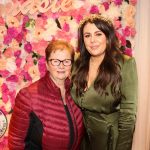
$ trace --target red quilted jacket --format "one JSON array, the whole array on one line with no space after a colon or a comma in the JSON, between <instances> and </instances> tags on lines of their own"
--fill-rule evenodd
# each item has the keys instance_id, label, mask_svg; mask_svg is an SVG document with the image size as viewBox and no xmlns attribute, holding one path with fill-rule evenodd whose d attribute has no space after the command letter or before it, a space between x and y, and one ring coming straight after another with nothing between
<instances>
[{"instance_id":1,"label":"red quilted jacket","mask_svg":"<svg viewBox=\"0 0 150 150\"><path fill-rule=\"evenodd\" d=\"M66 101L71 117L73 123L74 131L74 141L71 148L69 148L70 137L70 133L68 119L64 107L61 97L60 90L49 77L49 72L45 76L28 87L21 90L17 95L15 102L15 104L10 122L9 130L8 143L10 150L24 150L22 149L31 150L78 150L83 136L84 130L82 119L82 114L79 108L75 104L70 95L70 82L68 78L65 83L66 89Z\"/></svg>"}]
</instances>

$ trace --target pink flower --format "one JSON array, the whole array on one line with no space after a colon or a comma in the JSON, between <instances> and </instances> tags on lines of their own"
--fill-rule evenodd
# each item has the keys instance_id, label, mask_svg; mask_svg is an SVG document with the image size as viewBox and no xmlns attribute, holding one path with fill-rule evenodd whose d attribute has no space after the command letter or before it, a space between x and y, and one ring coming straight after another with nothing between
<instances>
[{"instance_id":1,"label":"pink flower","mask_svg":"<svg viewBox=\"0 0 150 150\"><path fill-rule=\"evenodd\" d=\"M20 73L24 76L24 80L26 81L29 80L27 81L32 81L32 79L28 72L23 71Z\"/></svg>"},{"instance_id":2,"label":"pink flower","mask_svg":"<svg viewBox=\"0 0 150 150\"><path fill-rule=\"evenodd\" d=\"M57 34L55 36L56 40L57 38L60 39L64 39L68 41L70 41L72 37L72 36L68 34L68 33L61 30L57 30Z\"/></svg>"},{"instance_id":3,"label":"pink flower","mask_svg":"<svg viewBox=\"0 0 150 150\"><path fill-rule=\"evenodd\" d=\"M22 59L20 58L16 58L16 62L15 60L17 68L19 68L21 65Z\"/></svg>"},{"instance_id":4,"label":"pink flower","mask_svg":"<svg viewBox=\"0 0 150 150\"><path fill-rule=\"evenodd\" d=\"M135 28L131 28L131 32L130 30L131 34L131 35L133 38L136 34L136 32Z\"/></svg>"},{"instance_id":5,"label":"pink flower","mask_svg":"<svg viewBox=\"0 0 150 150\"><path fill-rule=\"evenodd\" d=\"M8 93L9 91L8 87L7 87L6 83L3 83L2 88L1 86L2 90L2 93Z\"/></svg>"},{"instance_id":6,"label":"pink flower","mask_svg":"<svg viewBox=\"0 0 150 150\"><path fill-rule=\"evenodd\" d=\"M29 53L32 52L32 46L28 41L24 46L24 49L27 50L25 51Z\"/></svg>"},{"instance_id":7,"label":"pink flower","mask_svg":"<svg viewBox=\"0 0 150 150\"><path fill-rule=\"evenodd\" d=\"M127 56L132 56L132 49L130 48L126 48L124 52L124 54L129 55Z\"/></svg>"},{"instance_id":8,"label":"pink flower","mask_svg":"<svg viewBox=\"0 0 150 150\"><path fill-rule=\"evenodd\" d=\"M23 24L26 24L29 20L29 18L26 14L23 19Z\"/></svg>"},{"instance_id":9,"label":"pink flower","mask_svg":"<svg viewBox=\"0 0 150 150\"><path fill-rule=\"evenodd\" d=\"M135 6L137 4L137 0L129 0L129 3Z\"/></svg>"},{"instance_id":10,"label":"pink flower","mask_svg":"<svg viewBox=\"0 0 150 150\"><path fill-rule=\"evenodd\" d=\"M115 29L118 29L122 27L120 26L122 26L120 21L119 20L115 20L114 23Z\"/></svg>"},{"instance_id":11,"label":"pink flower","mask_svg":"<svg viewBox=\"0 0 150 150\"><path fill-rule=\"evenodd\" d=\"M120 41L121 41L121 45L124 46L126 45L126 40L124 36L121 36Z\"/></svg>"},{"instance_id":12,"label":"pink flower","mask_svg":"<svg viewBox=\"0 0 150 150\"><path fill-rule=\"evenodd\" d=\"M45 54L45 50L47 46L48 42L43 40L40 41L36 43L32 43L32 47L33 51L37 53L42 56L46 55Z\"/></svg>"},{"instance_id":13,"label":"pink flower","mask_svg":"<svg viewBox=\"0 0 150 150\"><path fill-rule=\"evenodd\" d=\"M7 113L5 107L4 106L0 106L2 107L0 108L5 115ZM4 150L2 149L1 148L1 147L5 148L3 147L6 146L6 145L1 145L1 138L0 140L0 150ZM4 101L6 99L4 96ZM5 101L4 103L6 103Z\"/></svg>"},{"instance_id":14,"label":"pink flower","mask_svg":"<svg viewBox=\"0 0 150 150\"><path fill-rule=\"evenodd\" d=\"M3 83L2 87L1 85L2 93L2 99L4 103L7 103L8 99L8 96L9 90L6 84L7 83Z\"/></svg>"},{"instance_id":15,"label":"pink flower","mask_svg":"<svg viewBox=\"0 0 150 150\"><path fill-rule=\"evenodd\" d=\"M7 30L7 34L11 37L13 38L17 37L18 33L17 29L13 27L12 28L8 28Z\"/></svg>"},{"instance_id":16,"label":"pink flower","mask_svg":"<svg viewBox=\"0 0 150 150\"><path fill-rule=\"evenodd\" d=\"M67 25L66 21L63 26L63 29L62 30L66 32L69 32L70 28L68 23Z\"/></svg>"},{"instance_id":17,"label":"pink flower","mask_svg":"<svg viewBox=\"0 0 150 150\"><path fill-rule=\"evenodd\" d=\"M12 49L9 47L8 47L3 54L4 54L4 56L8 58L12 57L13 53Z\"/></svg>"},{"instance_id":18,"label":"pink flower","mask_svg":"<svg viewBox=\"0 0 150 150\"><path fill-rule=\"evenodd\" d=\"M115 5L121 5L122 4L122 0L114 0Z\"/></svg>"},{"instance_id":19,"label":"pink flower","mask_svg":"<svg viewBox=\"0 0 150 150\"><path fill-rule=\"evenodd\" d=\"M6 35L5 37L4 35L4 39L3 43L6 45L10 44L12 40L12 37L10 35Z\"/></svg>"},{"instance_id":20,"label":"pink flower","mask_svg":"<svg viewBox=\"0 0 150 150\"><path fill-rule=\"evenodd\" d=\"M105 10L108 10L109 8L109 3L107 2L103 2L103 4L105 8Z\"/></svg>"},{"instance_id":21,"label":"pink flower","mask_svg":"<svg viewBox=\"0 0 150 150\"><path fill-rule=\"evenodd\" d=\"M1 16L0 19L0 25L3 26L5 25L5 22L3 18Z\"/></svg>"},{"instance_id":22,"label":"pink flower","mask_svg":"<svg viewBox=\"0 0 150 150\"><path fill-rule=\"evenodd\" d=\"M130 27L126 26L124 30L123 28L122 31L123 35L128 37L129 35L130 37Z\"/></svg>"},{"instance_id":23,"label":"pink flower","mask_svg":"<svg viewBox=\"0 0 150 150\"><path fill-rule=\"evenodd\" d=\"M36 28L43 28L44 26L47 22L47 18L43 17L40 17L39 19L38 17L35 24ZM44 16L44 15L43 14L43 16Z\"/></svg>"},{"instance_id":24,"label":"pink flower","mask_svg":"<svg viewBox=\"0 0 150 150\"><path fill-rule=\"evenodd\" d=\"M2 101L6 104L8 101L8 94L6 93L2 93Z\"/></svg>"},{"instance_id":25,"label":"pink flower","mask_svg":"<svg viewBox=\"0 0 150 150\"><path fill-rule=\"evenodd\" d=\"M16 91L14 90L9 92L9 96L12 106L14 106L14 102L16 102L14 100L16 95Z\"/></svg>"},{"instance_id":26,"label":"pink flower","mask_svg":"<svg viewBox=\"0 0 150 150\"><path fill-rule=\"evenodd\" d=\"M18 82L18 77L16 75L12 75L5 80L7 81L14 82Z\"/></svg>"},{"instance_id":27,"label":"pink flower","mask_svg":"<svg viewBox=\"0 0 150 150\"><path fill-rule=\"evenodd\" d=\"M93 5L90 10L90 13L94 14L99 13L99 11L98 6L94 5Z\"/></svg>"},{"instance_id":28,"label":"pink flower","mask_svg":"<svg viewBox=\"0 0 150 150\"><path fill-rule=\"evenodd\" d=\"M23 41L23 36L24 36L22 32L20 32L15 38L19 44L20 42L21 44L22 39Z\"/></svg>"},{"instance_id":29,"label":"pink flower","mask_svg":"<svg viewBox=\"0 0 150 150\"><path fill-rule=\"evenodd\" d=\"M46 64L45 60L46 62L45 57L41 57L38 61L38 66L41 78L43 75L44 75L47 69L46 68Z\"/></svg>"},{"instance_id":30,"label":"pink flower","mask_svg":"<svg viewBox=\"0 0 150 150\"><path fill-rule=\"evenodd\" d=\"M14 52L14 56L17 57L19 57L21 53L21 50L18 50Z\"/></svg>"},{"instance_id":31,"label":"pink flower","mask_svg":"<svg viewBox=\"0 0 150 150\"><path fill-rule=\"evenodd\" d=\"M8 144L8 137L4 136L2 136L0 140L0 150L8 150L8 146L7 148ZM3 114L4 112L6 116L7 112L6 112L4 107L2 105L2 108L1 108L3 112Z\"/></svg>"},{"instance_id":32,"label":"pink flower","mask_svg":"<svg viewBox=\"0 0 150 150\"><path fill-rule=\"evenodd\" d=\"M0 75L4 78L8 77L10 73L8 70L0 70Z\"/></svg>"}]
</instances>

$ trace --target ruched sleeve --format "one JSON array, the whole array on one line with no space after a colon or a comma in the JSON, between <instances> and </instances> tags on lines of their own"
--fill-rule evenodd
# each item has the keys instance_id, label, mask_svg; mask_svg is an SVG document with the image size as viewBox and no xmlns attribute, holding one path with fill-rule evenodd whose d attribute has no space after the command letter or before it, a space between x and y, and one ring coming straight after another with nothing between
<instances>
[{"instance_id":1,"label":"ruched sleeve","mask_svg":"<svg viewBox=\"0 0 150 150\"><path fill-rule=\"evenodd\" d=\"M8 142L9 150L24 150L25 144L25 140L27 133L27 132L29 125L29 115L31 111L31 102L29 93L26 89L22 89L17 95L15 100L15 104L12 115L10 122L8 136Z\"/></svg>"},{"instance_id":2,"label":"ruched sleeve","mask_svg":"<svg viewBox=\"0 0 150 150\"><path fill-rule=\"evenodd\" d=\"M131 150L132 144L133 135L135 126L136 119L137 103L137 99L138 83L136 66L135 59L133 58L128 58L123 65L122 72L122 83L121 88L122 94L126 97L121 100L120 108L119 121L118 127L119 125L119 133L116 150Z\"/></svg>"}]
</instances>

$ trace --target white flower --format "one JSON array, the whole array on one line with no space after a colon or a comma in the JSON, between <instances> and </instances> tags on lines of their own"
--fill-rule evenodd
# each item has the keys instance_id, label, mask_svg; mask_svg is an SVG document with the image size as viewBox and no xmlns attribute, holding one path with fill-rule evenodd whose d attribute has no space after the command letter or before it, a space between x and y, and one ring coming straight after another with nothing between
<instances>
[{"instance_id":1,"label":"white flower","mask_svg":"<svg viewBox=\"0 0 150 150\"><path fill-rule=\"evenodd\" d=\"M116 6L112 3L111 2L109 9L102 14L102 16L109 18L110 20L114 20L113 19L121 16L121 11L120 7Z\"/></svg>"},{"instance_id":2,"label":"white flower","mask_svg":"<svg viewBox=\"0 0 150 150\"><path fill-rule=\"evenodd\" d=\"M19 27L20 24L18 19L16 18L18 17L11 16L7 16L6 19L6 24L10 27Z\"/></svg>"},{"instance_id":3,"label":"white flower","mask_svg":"<svg viewBox=\"0 0 150 150\"><path fill-rule=\"evenodd\" d=\"M44 36L44 30L41 28L33 28L35 29L31 31L26 34L26 40L29 42L37 42L44 38L45 34Z\"/></svg>"},{"instance_id":4,"label":"white flower","mask_svg":"<svg viewBox=\"0 0 150 150\"><path fill-rule=\"evenodd\" d=\"M33 36L34 30L32 31L33 30L29 31L28 31L26 35L26 41L31 42L33 41Z\"/></svg>"},{"instance_id":5,"label":"white flower","mask_svg":"<svg viewBox=\"0 0 150 150\"><path fill-rule=\"evenodd\" d=\"M15 71L17 67L16 68L15 57L10 57L12 58L9 58L5 61L7 61L6 64L6 70L10 71L8 72L14 73L14 71Z\"/></svg>"},{"instance_id":6,"label":"white flower","mask_svg":"<svg viewBox=\"0 0 150 150\"><path fill-rule=\"evenodd\" d=\"M88 1L92 4L90 5L98 5L100 2L100 0L90 0Z\"/></svg>"},{"instance_id":7,"label":"white flower","mask_svg":"<svg viewBox=\"0 0 150 150\"><path fill-rule=\"evenodd\" d=\"M75 48L75 52L77 48L77 39L73 38L72 38L70 42L70 44Z\"/></svg>"},{"instance_id":8,"label":"white flower","mask_svg":"<svg viewBox=\"0 0 150 150\"><path fill-rule=\"evenodd\" d=\"M55 21L53 21L55 20L50 18L48 19L47 20L47 24L43 27L45 27L47 31L51 30L51 35L54 35L56 32L58 28L57 29L57 25Z\"/></svg>"},{"instance_id":9,"label":"white flower","mask_svg":"<svg viewBox=\"0 0 150 150\"><path fill-rule=\"evenodd\" d=\"M0 42L2 42L4 38L5 33L6 35L6 30L7 30L5 26L0 26Z\"/></svg>"},{"instance_id":10,"label":"white flower","mask_svg":"<svg viewBox=\"0 0 150 150\"><path fill-rule=\"evenodd\" d=\"M50 41L51 40L53 35L55 35L58 30L59 30L55 21L54 20L49 18L48 20L47 18L47 24L45 26L45 31L43 33L44 37L43 35L43 38L45 41Z\"/></svg>"},{"instance_id":11,"label":"white flower","mask_svg":"<svg viewBox=\"0 0 150 150\"><path fill-rule=\"evenodd\" d=\"M6 101L8 102L5 104L5 109L8 113L11 109L11 105L10 101Z\"/></svg>"},{"instance_id":12,"label":"white flower","mask_svg":"<svg viewBox=\"0 0 150 150\"><path fill-rule=\"evenodd\" d=\"M28 71L28 72L30 75L32 79L32 82L37 81L39 79L40 75L38 67L38 65L34 66L31 66Z\"/></svg>"},{"instance_id":13,"label":"white flower","mask_svg":"<svg viewBox=\"0 0 150 150\"><path fill-rule=\"evenodd\" d=\"M77 35L78 27L79 26L75 20L76 19L71 19L73 20L69 20L67 23L69 24L70 30L69 32L74 33L76 35Z\"/></svg>"},{"instance_id":14,"label":"white flower","mask_svg":"<svg viewBox=\"0 0 150 150\"><path fill-rule=\"evenodd\" d=\"M77 0L73 1L73 2L72 6L73 4L73 8L78 9L82 7L83 5L84 7L85 2L84 2L81 0Z\"/></svg>"},{"instance_id":15,"label":"white flower","mask_svg":"<svg viewBox=\"0 0 150 150\"><path fill-rule=\"evenodd\" d=\"M17 84L16 82L11 82L7 81L7 86L10 92L11 91L16 90Z\"/></svg>"}]
</instances>

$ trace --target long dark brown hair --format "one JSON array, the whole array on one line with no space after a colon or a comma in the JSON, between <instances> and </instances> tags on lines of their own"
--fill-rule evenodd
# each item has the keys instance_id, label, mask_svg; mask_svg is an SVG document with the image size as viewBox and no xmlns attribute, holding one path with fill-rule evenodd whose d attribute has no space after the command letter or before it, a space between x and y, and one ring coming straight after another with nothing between
<instances>
[{"instance_id":1,"label":"long dark brown hair","mask_svg":"<svg viewBox=\"0 0 150 150\"><path fill-rule=\"evenodd\" d=\"M104 59L103 60L98 69L98 74L96 79L94 83L94 87L96 91L100 94L109 94L106 92L106 88L110 83L111 85L111 92L113 96L117 100L122 95L121 93L120 84L122 80L121 78L119 61L123 61L123 56L120 50L119 41L115 33L115 30L112 23L106 19L98 16L99 17L94 17L90 18L90 17L82 22L78 30L78 48L80 51L80 55L75 64L75 69L72 78L73 85L74 83L76 87L76 96L81 96L87 86L87 78L89 70L89 66L90 54L87 50L85 46L83 36L83 32L84 26L88 23L92 23L96 25L96 27L104 33L106 37L107 41Z\"/></svg>"}]
</instances>

